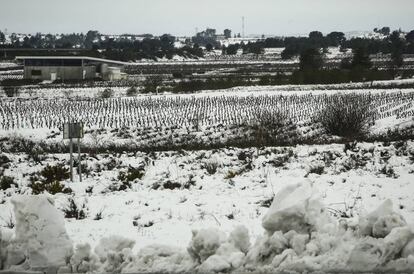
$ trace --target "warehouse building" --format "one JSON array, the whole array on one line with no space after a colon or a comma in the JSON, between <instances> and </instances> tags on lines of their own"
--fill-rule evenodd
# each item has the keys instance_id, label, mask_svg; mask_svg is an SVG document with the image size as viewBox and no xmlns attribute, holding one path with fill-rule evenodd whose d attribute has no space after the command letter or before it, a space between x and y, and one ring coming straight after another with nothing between
<instances>
[{"instance_id":1,"label":"warehouse building","mask_svg":"<svg viewBox=\"0 0 414 274\"><path fill-rule=\"evenodd\" d=\"M91 57L75 56L20 56L15 59L22 61L24 66L24 79L47 80L53 81L58 80L79 80L100 78L109 81L122 79L126 78L126 74L122 73L122 69L127 63L111 60Z\"/></svg>"}]
</instances>

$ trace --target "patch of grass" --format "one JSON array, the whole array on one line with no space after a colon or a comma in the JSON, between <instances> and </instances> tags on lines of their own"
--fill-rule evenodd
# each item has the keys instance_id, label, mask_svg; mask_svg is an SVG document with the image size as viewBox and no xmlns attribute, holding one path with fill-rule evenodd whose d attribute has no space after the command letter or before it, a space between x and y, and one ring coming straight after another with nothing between
<instances>
[{"instance_id":1,"label":"patch of grass","mask_svg":"<svg viewBox=\"0 0 414 274\"><path fill-rule=\"evenodd\" d=\"M145 174L145 168L141 166L141 167L136 168L129 166L127 171L125 172L123 171L119 172L118 179L119 180L124 183L127 183L132 182L137 179L142 179L142 178Z\"/></svg>"},{"instance_id":2,"label":"patch of grass","mask_svg":"<svg viewBox=\"0 0 414 274\"><path fill-rule=\"evenodd\" d=\"M394 178L398 178L399 176L399 175L395 173L395 171L393 167L388 165L384 165L382 169L379 170L380 173L386 175L387 177Z\"/></svg>"},{"instance_id":3,"label":"patch of grass","mask_svg":"<svg viewBox=\"0 0 414 274\"><path fill-rule=\"evenodd\" d=\"M217 161L209 161L204 163L203 167L208 173L208 174L212 175L216 173L219 165Z\"/></svg>"},{"instance_id":4,"label":"patch of grass","mask_svg":"<svg viewBox=\"0 0 414 274\"><path fill-rule=\"evenodd\" d=\"M322 175L324 172L324 166L320 165L314 165L316 166L311 166L309 170L309 174L313 173L315 174Z\"/></svg>"},{"instance_id":5,"label":"patch of grass","mask_svg":"<svg viewBox=\"0 0 414 274\"><path fill-rule=\"evenodd\" d=\"M274 197L271 197L269 198L259 202L259 205L262 207L269 208L271 205L274 199Z\"/></svg>"},{"instance_id":6,"label":"patch of grass","mask_svg":"<svg viewBox=\"0 0 414 274\"><path fill-rule=\"evenodd\" d=\"M285 166L285 164L289 161L290 157L290 155L288 154L285 154L281 155L276 155L273 160L269 161L269 163L273 165L275 167L281 167Z\"/></svg>"},{"instance_id":7,"label":"patch of grass","mask_svg":"<svg viewBox=\"0 0 414 274\"><path fill-rule=\"evenodd\" d=\"M65 208L64 207L63 211L65 218L73 218L77 220L85 219L87 210L86 205L84 204L80 207L77 205L73 198L69 198L68 201L69 205Z\"/></svg>"},{"instance_id":8,"label":"patch of grass","mask_svg":"<svg viewBox=\"0 0 414 274\"><path fill-rule=\"evenodd\" d=\"M238 174L239 176L239 172L231 170L229 170L225 176L224 179L231 179L237 176Z\"/></svg>"},{"instance_id":9,"label":"patch of grass","mask_svg":"<svg viewBox=\"0 0 414 274\"><path fill-rule=\"evenodd\" d=\"M94 218L94 220L99 220L103 219L103 209L97 213L96 214Z\"/></svg>"},{"instance_id":10,"label":"patch of grass","mask_svg":"<svg viewBox=\"0 0 414 274\"><path fill-rule=\"evenodd\" d=\"M172 190L181 188L182 186L182 185L176 182L173 182L169 180L163 183L163 187L164 189L168 189Z\"/></svg>"}]
</instances>

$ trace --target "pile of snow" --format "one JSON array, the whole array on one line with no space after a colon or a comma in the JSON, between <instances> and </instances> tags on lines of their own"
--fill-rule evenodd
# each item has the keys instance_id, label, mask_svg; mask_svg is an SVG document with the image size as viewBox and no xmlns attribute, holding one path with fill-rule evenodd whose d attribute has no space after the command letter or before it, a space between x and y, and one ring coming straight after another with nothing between
<instances>
[{"instance_id":1,"label":"pile of snow","mask_svg":"<svg viewBox=\"0 0 414 274\"><path fill-rule=\"evenodd\" d=\"M313 231L321 231L325 225L329 225L330 223L327 216L324 212L323 204L320 202L320 198L309 182L305 183L299 183L288 186L277 194L268 212L264 217L262 225L263 227L270 235L277 231L285 233L293 230L299 233L309 233Z\"/></svg>"},{"instance_id":2,"label":"pile of snow","mask_svg":"<svg viewBox=\"0 0 414 274\"><path fill-rule=\"evenodd\" d=\"M163 245L153 245L142 248L136 255L132 252L135 242L120 236L103 237L93 251L89 244L78 244L74 249L65 229L62 215L53 205L53 201L46 196L30 196L20 197L13 200L16 223L15 235L6 230L0 231L0 269L31 270L46 270L54 269L60 272L74 273L97 272L118 273L145 272L170 273L195 272L210 273L240 271L268 271L272 272L297 271L399 271L414 270L414 233L402 216L393 210L391 201L387 200L374 211L355 220L351 219L335 220L327 214L317 193L308 180L300 183L288 185L277 194L268 212L263 219L263 226L265 233L252 244L247 227L238 226L228 235L214 228L205 228L193 231L193 236L186 250Z\"/></svg>"},{"instance_id":3,"label":"pile of snow","mask_svg":"<svg viewBox=\"0 0 414 274\"><path fill-rule=\"evenodd\" d=\"M73 244L66 231L63 216L61 212L55 208L53 200L46 196L43 195L39 196L23 196L14 198L12 202L14 206L15 226L15 236L11 239L9 238L8 245L2 257L3 269L11 268L19 270L38 270L54 268L58 268L66 265L73 253Z\"/></svg>"}]
</instances>

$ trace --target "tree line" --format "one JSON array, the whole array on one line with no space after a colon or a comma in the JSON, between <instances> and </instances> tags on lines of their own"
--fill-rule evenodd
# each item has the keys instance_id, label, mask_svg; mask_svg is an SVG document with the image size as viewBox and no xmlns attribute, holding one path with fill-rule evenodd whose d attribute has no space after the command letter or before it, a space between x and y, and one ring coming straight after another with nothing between
<instances>
[{"instance_id":1,"label":"tree line","mask_svg":"<svg viewBox=\"0 0 414 274\"><path fill-rule=\"evenodd\" d=\"M226 46L219 43L215 29L207 29L186 40L183 47L175 48L176 37L166 34L156 38L150 34L145 34L138 37L133 35L123 35L116 37L106 36L92 30L85 34L81 33L54 35L50 34L44 35L38 33L21 39L14 33L9 38L9 43L6 43L6 36L0 30L0 48L31 49L90 49L89 55L102 57L125 61L131 61L145 59L166 58L170 59L175 55L187 57L202 57L204 52L201 46L207 50L220 49L225 55L234 55L240 50L245 54L263 54L265 48L284 48L281 57L285 59L290 59L312 49L325 49L329 47L339 47L344 52L350 49L354 51L363 49L366 54L375 54L380 53L392 55L393 63L398 66L402 64L402 54L414 54L414 30L404 35L400 30L391 32L388 26L380 29L376 28L373 31L384 37L376 38L356 38L346 39L344 32L335 31L325 35L318 31L311 31L307 37L278 37L263 39L256 42L233 44ZM231 30L226 29L222 36L227 39L231 37Z\"/></svg>"},{"instance_id":2,"label":"tree line","mask_svg":"<svg viewBox=\"0 0 414 274\"><path fill-rule=\"evenodd\" d=\"M130 39L131 35L123 35L115 38L110 36L105 36L96 31L89 31L85 34L63 34L58 36L50 34L44 35L39 33L19 39L18 35L14 34L10 35L10 43L6 44L4 34L0 32L0 48L27 49L82 49L89 50L87 55L124 61L131 61L145 59L166 58L171 59L175 54L186 57L203 57L203 50L196 44L192 45L188 44L180 48L175 48L176 37L166 34L159 37L155 37L150 34L143 35L134 39Z\"/></svg>"}]
</instances>

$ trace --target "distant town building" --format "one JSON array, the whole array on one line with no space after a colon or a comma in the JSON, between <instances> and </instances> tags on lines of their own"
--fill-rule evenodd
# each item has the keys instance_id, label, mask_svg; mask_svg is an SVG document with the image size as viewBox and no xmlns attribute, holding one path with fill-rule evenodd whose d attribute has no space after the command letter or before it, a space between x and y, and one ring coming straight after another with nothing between
<instances>
[{"instance_id":1,"label":"distant town building","mask_svg":"<svg viewBox=\"0 0 414 274\"><path fill-rule=\"evenodd\" d=\"M20 56L15 59L23 61L24 69L24 78L27 79L48 80L52 81L59 80L79 80L99 78L110 81L115 80L119 80L125 78L126 74L122 72L122 67L127 63L100 58L77 56Z\"/></svg>"}]
</instances>

